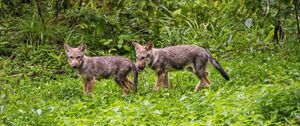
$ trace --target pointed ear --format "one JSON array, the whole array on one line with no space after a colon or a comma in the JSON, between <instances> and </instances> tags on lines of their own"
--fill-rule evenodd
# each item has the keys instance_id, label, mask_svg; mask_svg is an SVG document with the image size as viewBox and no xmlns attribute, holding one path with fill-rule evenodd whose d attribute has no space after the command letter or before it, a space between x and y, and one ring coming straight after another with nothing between
<instances>
[{"instance_id":1,"label":"pointed ear","mask_svg":"<svg viewBox=\"0 0 300 126\"><path fill-rule=\"evenodd\" d=\"M139 48L143 46L135 42L132 42L133 47L134 45L135 50L139 49Z\"/></svg>"},{"instance_id":2,"label":"pointed ear","mask_svg":"<svg viewBox=\"0 0 300 126\"><path fill-rule=\"evenodd\" d=\"M78 47L80 51L84 52L83 51L85 50L86 46L85 44L81 43L79 47Z\"/></svg>"},{"instance_id":3,"label":"pointed ear","mask_svg":"<svg viewBox=\"0 0 300 126\"><path fill-rule=\"evenodd\" d=\"M64 43L64 48L67 53L69 51L71 47L66 43Z\"/></svg>"},{"instance_id":4,"label":"pointed ear","mask_svg":"<svg viewBox=\"0 0 300 126\"><path fill-rule=\"evenodd\" d=\"M148 41L145 49L149 51L150 49L151 51L153 47L153 43L150 41Z\"/></svg>"}]
</instances>

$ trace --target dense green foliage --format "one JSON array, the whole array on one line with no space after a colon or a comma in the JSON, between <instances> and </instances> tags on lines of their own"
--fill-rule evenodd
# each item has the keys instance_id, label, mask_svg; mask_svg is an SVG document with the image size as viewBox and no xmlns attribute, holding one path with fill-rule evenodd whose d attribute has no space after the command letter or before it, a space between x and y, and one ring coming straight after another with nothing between
<instances>
[{"instance_id":1,"label":"dense green foliage","mask_svg":"<svg viewBox=\"0 0 300 126\"><path fill-rule=\"evenodd\" d=\"M253 1L231 0L224 1L198 0L98 0L0 0L0 125L81 125L85 124L96 125L196 125L300 125L300 54L296 15L296 0L259 0ZM208 67L209 78L212 82L212 88L204 89L197 93L193 92L197 79L194 75L188 72L181 71L169 73L172 89L152 92L156 77L152 69L146 69L139 77L139 92L122 98L120 88L111 80L103 80L96 83L94 96L82 97L82 80L73 69L68 66L62 43L67 42L74 46L82 42L87 43L87 54L93 56L100 55L123 55L134 60L135 54L130 42L135 41L143 43L149 40L153 41L156 47L162 47L181 44L193 44L208 48L221 63L230 76L231 81L225 81L215 69Z\"/></svg>"}]
</instances>

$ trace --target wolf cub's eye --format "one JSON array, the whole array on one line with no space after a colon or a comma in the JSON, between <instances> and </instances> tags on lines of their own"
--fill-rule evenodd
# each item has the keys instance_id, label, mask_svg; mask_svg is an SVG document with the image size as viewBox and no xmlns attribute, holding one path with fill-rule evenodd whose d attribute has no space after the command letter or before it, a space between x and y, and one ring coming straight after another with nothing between
<instances>
[{"instance_id":1,"label":"wolf cub's eye","mask_svg":"<svg viewBox=\"0 0 300 126\"><path fill-rule=\"evenodd\" d=\"M80 56L75 57L78 59L79 59L82 57Z\"/></svg>"},{"instance_id":2,"label":"wolf cub's eye","mask_svg":"<svg viewBox=\"0 0 300 126\"><path fill-rule=\"evenodd\" d=\"M73 59L73 56L68 57L71 59Z\"/></svg>"}]
</instances>

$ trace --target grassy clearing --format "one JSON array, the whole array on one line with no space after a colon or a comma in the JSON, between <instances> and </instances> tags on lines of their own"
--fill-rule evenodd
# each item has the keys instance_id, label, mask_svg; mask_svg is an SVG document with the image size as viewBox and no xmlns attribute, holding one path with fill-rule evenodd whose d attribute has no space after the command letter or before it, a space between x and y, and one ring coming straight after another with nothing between
<instances>
[{"instance_id":1,"label":"grassy clearing","mask_svg":"<svg viewBox=\"0 0 300 126\"><path fill-rule=\"evenodd\" d=\"M188 72L179 71L169 74L172 88L168 90L164 89L158 92L153 92L152 88L155 81L155 75L152 70L147 69L140 75L139 88L138 94L133 94L127 97L123 97L118 86L111 80L103 80L97 82L93 97L82 97L82 79L75 75L75 71L71 71L63 76L59 75L55 79L37 75L35 78L27 76L5 76L2 78L0 111L1 123L5 125L43 125L47 124L54 125L103 125L107 124L116 125L213 125L218 124L222 125L226 124L237 125L287 125L300 123L300 78L298 73L300 66L298 57L288 56L283 52L266 51L244 52L230 54L217 58L228 72L231 79L230 81L225 81L218 72L210 66L208 70L210 74L209 78L212 82L212 87L208 89L203 89L198 93L193 92L194 87L198 80L194 75ZM0 73L4 75L11 67L6 68L4 64L10 64L8 58L1 63L2 69Z\"/></svg>"},{"instance_id":2,"label":"grassy clearing","mask_svg":"<svg viewBox=\"0 0 300 126\"><path fill-rule=\"evenodd\" d=\"M300 125L300 77L299 70L300 52L296 18L297 5L294 0L274 1L265 0L247 1L228 0L224 1L212 1L204 0L190 1L158 0L150 1L114 0L106 1L84 0L45 0L41 1L33 0L1 0L0 6L0 125L142 125L283 125ZM73 46L78 45L82 42L87 44L87 54L92 56L99 55L125 55L132 59L135 57L131 43L133 40L144 44L149 40L153 41L156 47L163 47L181 44L195 44L210 49L212 53L221 63L230 76L231 81L224 81L220 74L210 66L208 70L209 78L212 82L212 88L204 89L197 93L193 92L197 79L194 75L188 72L171 72L169 76L172 88L168 90L164 89L158 92L153 92L152 88L156 78L152 70L147 69L140 75L139 90L138 94L122 97L119 87L111 80L104 80L96 83L95 95L91 97L82 97L82 81L73 69L68 66L62 44L66 42Z\"/></svg>"}]
</instances>

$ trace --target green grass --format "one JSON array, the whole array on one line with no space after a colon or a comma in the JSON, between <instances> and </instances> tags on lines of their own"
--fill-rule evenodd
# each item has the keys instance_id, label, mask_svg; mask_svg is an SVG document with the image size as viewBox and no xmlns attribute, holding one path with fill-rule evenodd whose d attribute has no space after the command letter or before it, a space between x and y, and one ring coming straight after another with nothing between
<instances>
[{"instance_id":1,"label":"green grass","mask_svg":"<svg viewBox=\"0 0 300 126\"><path fill-rule=\"evenodd\" d=\"M55 78L47 77L47 74L36 75L35 77L24 75L7 76L5 75L9 70L13 69L9 59L4 59L0 64L3 68L0 72L3 78L0 90L0 123L3 125L108 125L209 125L295 125L300 124L300 82L299 71L300 65L297 55L288 55L284 52L267 50L263 51L258 50L254 52L243 52L228 54L217 58L228 73L230 77L231 81L225 81L219 73L209 65L208 70L212 86L195 93L194 88L198 80L192 73L180 71L170 73L169 76L172 88L168 90L164 89L158 92L152 92L156 77L154 73L151 69L147 69L140 75L138 93L127 97L123 97L120 89L113 80L104 80L96 82L94 96L82 97L82 90L83 86L81 77L75 75L75 71L70 68L70 72L63 76L59 75ZM51 69L41 66L34 66L43 70ZM287 54L295 54L291 52Z\"/></svg>"},{"instance_id":2,"label":"green grass","mask_svg":"<svg viewBox=\"0 0 300 126\"><path fill-rule=\"evenodd\" d=\"M103 1L46 0L42 1L28 0L0 0L0 126L22 125L238 125L300 125L300 54L294 10L296 6L292 0L286 1L239 1L235 0L223 1L209 1L205 0L189 1L180 0L150 1L113 0ZM75 47L84 42L87 46L87 55L91 56L100 55L125 55L133 60L135 54L130 42L137 41L144 44L149 40L153 41L156 47L163 47L181 44L191 44L209 48L212 53L221 63L230 76L231 81L225 81L218 72L209 65L208 70L212 86L195 93L194 88L198 80L192 73L181 71L170 73L171 90L164 89L158 92L152 91L156 78L154 72L148 68L139 77L139 92L123 98L119 87L111 80L103 80L96 83L94 96L82 97L83 81L72 68L68 66L62 44L66 42ZM274 37L277 24L281 24L283 40L276 44Z\"/></svg>"}]
</instances>

